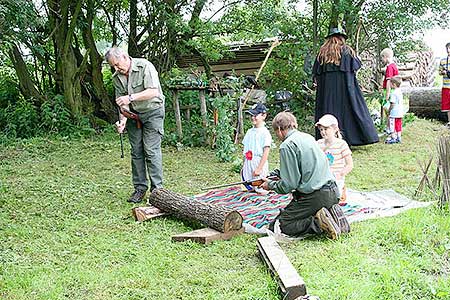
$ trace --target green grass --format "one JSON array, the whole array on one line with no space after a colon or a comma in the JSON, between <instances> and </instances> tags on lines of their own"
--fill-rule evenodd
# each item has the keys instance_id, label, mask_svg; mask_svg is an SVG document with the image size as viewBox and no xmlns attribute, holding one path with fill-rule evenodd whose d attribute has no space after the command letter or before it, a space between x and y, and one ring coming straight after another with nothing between
<instances>
[{"instance_id":1,"label":"green grass","mask_svg":"<svg viewBox=\"0 0 450 300\"><path fill-rule=\"evenodd\" d=\"M161 218L139 224L131 216L131 205L125 202L131 191L129 157L120 160L118 136L107 135L81 140L46 138L19 141L0 147L0 299L262 299L280 299L276 283L256 254L256 236L242 235L227 241L220 241L208 246L188 242L180 243L171 242L171 235L191 230L195 225L172 218ZM354 224L351 234L337 241L319 237L282 245L286 253L307 284L308 292L326 299L450 299L450 217L448 211L432 207L408 211L396 217L377 219ZM405 127L402 145L377 144L353 149L355 168L346 180L351 189L367 191L391 188L411 199L422 175L417 160L426 160L434 150L440 124L418 119ZM185 149L180 152L172 148L164 148L165 188L188 195L199 194L204 186L239 181L239 176L231 171L231 163L219 163L210 149ZM275 148L271 153L271 167L277 167L278 154ZM430 192L425 192L418 200L434 200Z\"/></svg>"}]
</instances>

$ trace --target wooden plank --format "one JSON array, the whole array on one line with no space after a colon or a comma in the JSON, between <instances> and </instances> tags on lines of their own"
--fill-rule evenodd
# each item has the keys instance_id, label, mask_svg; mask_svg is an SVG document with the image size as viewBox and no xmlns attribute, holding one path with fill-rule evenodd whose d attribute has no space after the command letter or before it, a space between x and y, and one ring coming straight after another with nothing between
<instances>
[{"instance_id":1,"label":"wooden plank","mask_svg":"<svg viewBox=\"0 0 450 300\"><path fill-rule=\"evenodd\" d=\"M290 300L296 299L300 296L306 295L306 286L303 280L299 275L281 248L273 237L267 236L258 239L257 244L258 249L261 256L278 282L279 287L283 295L283 299Z\"/></svg>"},{"instance_id":2,"label":"wooden plank","mask_svg":"<svg viewBox=\"0 0 450 300\"><path fill-rule=\"evenodd\" d=\"M143 207L136 207L132 209L132 213L136 221L141 222L161 216L166 215L166 213L155 207L151 205Z\"/></svg>"},{"instance_id":3,"label":"wooden plank","mask_svg":"<svg viewBox=\"0 0 450 300\"><path fill-rule=\"evenodd\" d=\"M211 228L204 228L185 233L172 236L172 240L179 242L189 240L199 243L204 244L209 244L214 241L219 240L228 240L237 235L244 233L244 227L238 230L232 230L226 233L220 232Z\"/></svg>"}]
</instances>

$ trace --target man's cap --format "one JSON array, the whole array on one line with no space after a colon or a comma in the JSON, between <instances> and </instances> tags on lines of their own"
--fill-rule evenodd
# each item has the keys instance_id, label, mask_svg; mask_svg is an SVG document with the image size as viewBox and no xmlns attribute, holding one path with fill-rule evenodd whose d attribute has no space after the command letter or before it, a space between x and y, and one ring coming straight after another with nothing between
<instances>
[{"instance_id":1,"label":"man's cap","mask_svg":"<svg viewBox=\"0 0 450 300\"><path fill-rule=\"evenodd\" d=\"M330 28L328 35L325 37L328 38L335 35L340 35L344 37L346 40L347 38L347 36L344 30L345 29L334 27L332 28Z\"/></svg>"},{"instance_id":2,"label":"man's cap","mask_svg":"<svg viewBox=\"0 0 450 300\"><path fill-rule=\"evenodd\" d=\"M255 116L261 113L267 113L267 109L265 105L264 104L259 102L259 103L253 105L251 109L247 110L246 112L253 116Z\"/></svg>"},{"instance_id":3,"label":"man's cap","mask_svg":"<svg viewBox=\"0 0 450 300\"><path fill-rule=\"evenodd\" d=\"M329 127L333 125L339 126L338 125L338 120L333 115L329 114L324 114L326 115L323 115L315 125L315 126L319 126L320 125L325 127Z\"/></svg>"}]
</instances>

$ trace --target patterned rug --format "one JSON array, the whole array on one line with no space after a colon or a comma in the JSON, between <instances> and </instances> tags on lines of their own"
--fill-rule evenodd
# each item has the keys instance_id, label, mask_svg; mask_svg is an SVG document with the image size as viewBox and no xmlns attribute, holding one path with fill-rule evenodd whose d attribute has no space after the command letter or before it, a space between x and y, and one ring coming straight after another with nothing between
<instances>
[{"instance_id":1,"label":"patterned rug","mask_svg":"<svg viewBox=\"0 0 450 300\"><path fill-rule=\"evenodd\" d=\"M245 223L255 228L259 229L265 225L269 224L278 214L280 210L286 206L292 199L292 195L282 195L274 193L263 195L242 191L240 187L235 186L224 189L218 190L213 190L193 197L198 200L223 206L239 212L243 217ZM406 197L399 194L392 190L386 190L370 192L360 192L352 190L347 190L347 203L341 204L342 208L350 223L367 219L396 215L401 212L413 208L429 206L433 202L419 202L411 200Z\"/></svg>"},{"instance_id":2,"label":"patterned rug","mask_svg":"<svg viewBox=\"0 0 450 300\"><path fill-rule=\"evenodd\" d=\"M206 202L226 207L239 212L243 216L244 222L254 227L259 228L269 223L279 214L279 210L285 207L290 202L292 198L291 194L283 195L272 193L265 195L261 195L254 193L242 191L240 187L235 186L220 190L213 190L201 195L194 196L195 199Z\"/></svg>"}]
</instances>

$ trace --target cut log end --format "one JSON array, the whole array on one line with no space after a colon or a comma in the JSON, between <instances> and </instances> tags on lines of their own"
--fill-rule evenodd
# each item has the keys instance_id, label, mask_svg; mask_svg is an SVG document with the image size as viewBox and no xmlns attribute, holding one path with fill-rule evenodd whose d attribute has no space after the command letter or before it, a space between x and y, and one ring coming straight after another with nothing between
<instances>
[{"instance_id":1,"label":"cut log end","mask_svg":"<svg viewBox=\"0 0 450 300\"><path fill-rule=\"evenodd\" d=\"M243 220L243 218L241 214L236 211L232 211L225 217L224 226L224 231L222 232L227 232L235 230L240 230L242 226Z\"/></svg>"}]
</instances>

